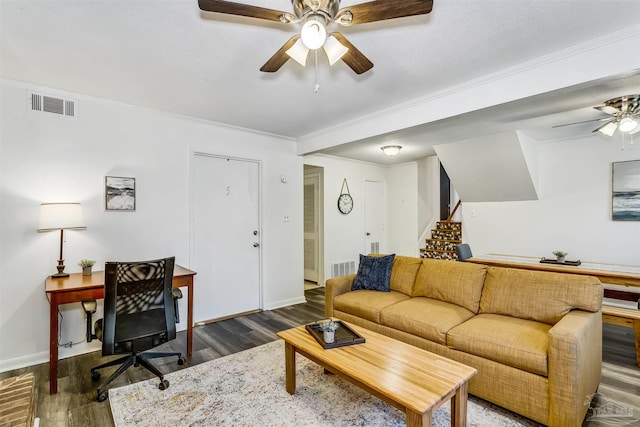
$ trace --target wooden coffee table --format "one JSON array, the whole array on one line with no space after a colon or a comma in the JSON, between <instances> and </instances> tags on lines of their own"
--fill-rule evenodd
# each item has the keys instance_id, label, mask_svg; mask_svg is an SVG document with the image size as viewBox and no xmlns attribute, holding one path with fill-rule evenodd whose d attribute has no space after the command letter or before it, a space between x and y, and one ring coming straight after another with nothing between
<instances>
[{"instance_id":1,"label":"wooden coffee table","mask_svg":"<svg viewBox=\"0 0 640 427\"><path fill-rule=\"evenodd\" d=\"M432 426L432 411L447 401L451 400L451 426L466 427L467 397L468 381L477 373L476 369L366 329L347 324L366 339L365 343L325 350L302 326L277 333L285 342L286 387L287 393L294 394L296 386L295 355L299 353L334 374L348 381L406 413L407 426Z\"/></svg>"}]
</instances>

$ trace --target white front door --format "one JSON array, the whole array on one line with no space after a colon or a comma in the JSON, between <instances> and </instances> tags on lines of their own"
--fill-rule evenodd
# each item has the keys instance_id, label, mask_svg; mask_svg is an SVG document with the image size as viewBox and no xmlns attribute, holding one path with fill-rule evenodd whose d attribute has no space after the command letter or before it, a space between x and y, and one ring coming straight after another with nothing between
<instances>
[{"instance_id":1,"label":"white front door","mask_svg":"<svg viewBox=\"0 0 640 427\"><path fill-rule=\"evenodd\" d=\"M365 254L372 253L383 253L386 249L384 242L384 202L383 198L384 192L384 187L382 182L374 181L365 181L365 198L364 202L365 216Z\"/></svg>"},{"instance_id":2,"label":"white front door","mask_svg":"<svg viewBox=\"0 0 640 427\"><path fill-rule=\"evenodd\" d=\"M192 267L198 274L194 291L194 321L205 321L261 309L260 266L260 163L253 161L223 158L195 152L193 159L191 215L192 219L191 237Z\"/></svg>"}]
</instances>

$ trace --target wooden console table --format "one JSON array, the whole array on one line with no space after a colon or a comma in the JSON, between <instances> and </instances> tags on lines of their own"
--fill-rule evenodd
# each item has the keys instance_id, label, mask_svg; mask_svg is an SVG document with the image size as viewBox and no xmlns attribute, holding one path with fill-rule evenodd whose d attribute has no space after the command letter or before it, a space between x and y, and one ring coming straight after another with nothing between
<instances>
[{"instance_id":1,"label":"wooden console table","mask_svg":"<svg viewBox=\"0 0 640 427\"><path fill-rule=\"evenodd\" d=\"M56 278L48 277L45 286L45 290L50 302L50 357L49 362L50 394L57 394L58 356L58 310L60 305L64 304L81 302L85 300L104 298L104 271L94 271L91 276L84 276L80 273L74 273L64 278ZM188 287L187 340L187 356L191 356L192 352L193 331L193 287L195 272L175 264L172 284L174 288Z\"/></svg>"},{"instance_id":2,"label":"wooden console table","mask_svg":"<svg viewBox=\"0 0 640 427\"><path fill-rule=\"evenodd\" d=\"M497 254L487 254L469 258L464 261L494 266L557 272L586 275L597 277L604 284L611 284L615 285L640 288L640 266L636 266L612 264L588 262L583 262L578 266L562 265L556 264L540 263L540 258L532 257Z\"/></svg>"}]
</instances>

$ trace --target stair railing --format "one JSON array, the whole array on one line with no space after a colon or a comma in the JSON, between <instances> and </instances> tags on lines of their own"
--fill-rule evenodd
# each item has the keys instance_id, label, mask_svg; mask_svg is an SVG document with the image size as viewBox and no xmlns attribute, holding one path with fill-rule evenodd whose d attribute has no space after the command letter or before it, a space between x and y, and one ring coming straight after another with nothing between
<instances>
[{"instance_id":1,"label":"stair railing","mask_svg":"<svg viewBox=\"0 0 640 427\"><path fill-rule=\"evenodd\" d=\"M446 221L447 223L450 222L457 210L460 206L462 202L462 201L460 198L452 211L449 215Z\"/></svg>"}]
</instances>

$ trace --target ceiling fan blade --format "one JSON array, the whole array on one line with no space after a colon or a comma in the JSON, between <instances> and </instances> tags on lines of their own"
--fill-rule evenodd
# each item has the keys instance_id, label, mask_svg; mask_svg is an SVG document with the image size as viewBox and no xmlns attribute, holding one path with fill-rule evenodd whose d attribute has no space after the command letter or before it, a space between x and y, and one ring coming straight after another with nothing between
<instances>
[{"instance_id":1,"label":"ceiling fan blade","mask_svg":"<svg viewBox=\"0 0 640 427\"><path fill-rule=\"evenodd\" d=\"M293 22L291 19L296 20L298 19L290 13L254 6L221 0L198 0L199 8L204 11L249 17L286 23Z\"/></svg>"},{"instance_id":2,"label":"ceiling fan blade","mask_svg":"<svg viewBox=\"0 0 640 427\"><path fill-rule=\"evenodd\" d=\"M618 114L622 111L610 105L601 105L603 106L598 106L592 107L595 109L607 114L612 115Z\"/></svg>"},{"instance_id":3,"label":"ceiling fan blade","mask_svg":"<svg viewBox=\"0 0 640 427\"><path fill-rule=\"evenodd\" d=\"M352 25L372 22L430 13L433 6L433 0L376 0L347 7L338 11L335 22L345 25ZM340 19L341 16L348 15L349 11L352 16L352 19Z\"/></svg>"},{"instance_id":4,"label":"ceiling fan blade","mask_svg":"<svg viewBox=\"0 0 640 427\"><path fill-rule=\"evenodd\" d=\"M291 57L285 52L293 46L300 37L299 35L295 35L290 39L260 68L260 71L265 72L275 72L279 70Z\"/></svg>"},{"instance_id":5,"label":"ceiling fan blade","mask_svg":"<svg viewBox=\"0 0 640 427\"><path fill-rule=\"evenodd\" d=\"M374 64L352 44L347 40L345 36L338 32L331 33L343 45L349 49L341 58L356 74L361 74L371 69Z\"/></svg>"},{"instance_id":6,"label":"ceiling fan blade","mask_svg":"<svg viewBox=\"0 0 640 427\"><path fill-rule=\"evenodd\" d=\"M574 125L579 124L595 122L609 120L611 120L610 116L605 118L594 119L582 121L577 122L569 123L553 126L552 128L557 128Z\"/></svg>"}]
</instances>

